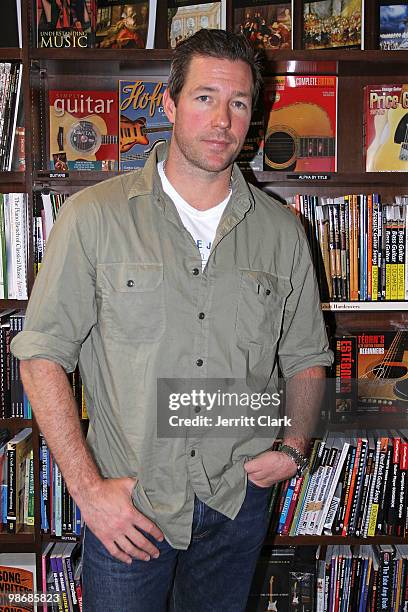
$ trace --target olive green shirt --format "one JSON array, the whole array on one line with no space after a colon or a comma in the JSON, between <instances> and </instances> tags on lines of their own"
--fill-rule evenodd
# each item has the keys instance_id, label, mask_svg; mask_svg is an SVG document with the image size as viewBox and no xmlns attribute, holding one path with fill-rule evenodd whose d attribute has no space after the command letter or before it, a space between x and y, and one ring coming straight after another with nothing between
<instances>
[{"instance_id":1,"label":"olive green shirt","mask_svg":"<svg viewBox=\"0 0 408 612\"><path fill-rule=\"evenodd\" d=\"M201 271L201 257L195 242L183 225L173 203L163 191L156 164L167 154L164 146L155 147L144 168L121 175L76 193L64 204L47 242L45 257L29 300L24 329L12 342L12 353L20 359L43 358L59 363L68 373L80 364L90 421L87 439L103 477L138 477L133 493L134 505L162 529L168 541L175 548L186 549L190 542L195 493L206 504L233 519L242 505L246 490L245 461L270 447L272 439L244 435L233 438L158 438L156 430L156 378L250 378L258 389L277 389L279 364L285 379L308 367L332 364L309 250L303 229L293 214L259 189L247 184L238 168L234 165L231 198L220 221L206 268Z\"/></svg>"}]
</instances>

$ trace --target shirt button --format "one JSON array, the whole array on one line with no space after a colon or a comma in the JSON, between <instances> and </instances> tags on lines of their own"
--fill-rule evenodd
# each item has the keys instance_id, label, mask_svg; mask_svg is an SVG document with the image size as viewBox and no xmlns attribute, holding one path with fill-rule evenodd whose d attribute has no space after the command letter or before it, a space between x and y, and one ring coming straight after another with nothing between
<instances>
[{"instance_id":1,"label":"shirt button","mask_svg":"<svg viewBox=\"0 0 408 612\"><path fill-rule=\"evenodd\" d=\"M265 295L270 295L271 291L270 289L266 289L265 293L267 294Z\"/></svg>"},{"instance_id":2,"label":"shirt button","mask_svg":"<svg viewBox=\"0 0 408 612\"><path fill-rule=\"evenodd\" d=\"M200 312L198 316L199 319L201 320L205 318L205 314L204 312Z\"/></svg>"},{"instance_id":3,"label":"shirt button","mask_svg":"<svg viewBox=\"0 0 408 612\"><path fill-rule=\"evenodd\" d=\"M194 412L197 413L199 413L201 411L201 407L199 406L195 406L194 408Z\"/></svg>"},{"instance_id":4,"label":"shirt button","mask_svg":"<svg viewBox=\"0 0 408 612\"><path fill-rule=\"evenodd\" d=\"M193 457L194 457L196 453L196 451L195 450L191 450L190 454L192 458Z\"/></svg>"},{"instance_id":5,"label":"shirt button","mask_svg":"<svg viewBox=\"0 0 408 612\"><path fill-rule=\"evenodd\" d=\"M197 276L199 274L199 270L198 268L194 268L192 272L193 274L193 275Z\"/></svg>"},{"instance_id":6,"label":"shirt button","mask_svg":"<svg viewBox=\"0 0 408 612\"><path fill-rule=\"evenodd\" d=\"M203 365L203 360L201 359L197 359L196 364L199 368L200 367Z\"/></svg>"},{"instance_id":7,"label":"shirt button","mask_svg":"<svg viewBox=\"0 0 408 612\"><path fill-rule=\"evenodd\" d=\"M129 287L133 287L134 285L134 280L131 280L131 279L127 281L127 286Z\"/></svg>"}]
</instances>

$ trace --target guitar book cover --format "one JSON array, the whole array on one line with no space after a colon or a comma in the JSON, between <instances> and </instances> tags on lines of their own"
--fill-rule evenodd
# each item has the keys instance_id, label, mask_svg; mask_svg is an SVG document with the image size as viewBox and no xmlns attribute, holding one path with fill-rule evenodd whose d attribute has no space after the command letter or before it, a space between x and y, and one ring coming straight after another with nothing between
<instances>
[{"instance_id":1,"label":"guitar book cover","mask_svg":"<svg viewBox=\"0 0 408 612\"><path fill-rule=\"evenodd\" d=\"M141 80L129 81L119 80L119 168L121 173L143 166L153 147L159 141L163 142L169 140L171 135L172 125L168 120L162 104L162 100L166 85L163 80Z\"/></svg>"},{"instance_id":2,"label":"guitar book cover","mask_svg":"<svg viewBox=\"0 0 408 612\"><path fill-rule=\"evenodd\" d=\"M101 48L128 49L141 49L146 48L150 49L154 47L154 43L157 0L96 0L97 4L96 33L96 47Z\"/></svg>"},{"instance_id":3,"label":"guitar book cover","mask_svg":"<svg viewBox=\"0 0 408 612\"><path fill-rule=\"evenodd\" d=\"M94 40L96 21L96 0L36 0L37 38L37 46L40 48L85 48L94 46Z\"/></svg>"},{"instance_id":4,"label":"guitar book cover","mask_svg":"<svg viewBox=\"0 0 408 612\"><path fill-rule=\"evenodd\" d=\"M117 123L118 105L118 97L116 91L77 90L49 90L49 150L50 168L58 172L95 170L93 171L113 171L118 169L118 127Z\"/></svg>"},{"instance_id":5,"label":"guitar book cover","mask_svg":"<svg viewBox=\"0 0 408 612\"><path fill-rule=\"evenodd\" d=\"M362 48L363 0L343 0L339 1L327 0L318 0L313 2L304 1L303 19L304 21L303 34L304 49L318 49L348 47Z\"/></svg>"},{"instance_id":6,"label":"guitar book cover","mask_svg":"<svg viewBox=\"0 0 408 612\"><path fill-rule=\"evenodd\" d=\"M408 168L408 83L400 84L368 85L364 89L364 123L363 142L365 157L365 168L367 172L406 172Z\"/></svg>"},{"instance_id":7,"label":"guitar book cover","mask_svg":"<svg viewBox=\"0 0 408 612\"><path fill-rule=\"evenodd\" d=\"M382 50L401 50L408 49L408 0L404 2L393 0L386 2L382 1L379 10L379 48Z\"/></svg>"},{"instance_id":8,"label":"guitar book cover","mask_svg":"<svg viewBox=\"0 0 408 612\"><path fill-rule=\"evenodd\" d=\"M336 134L337 128L337 76L303 76L278 76L269 80L265 88L265 109L266 123L264 153L264 170L291 171L311 173L322 172L335 172L337 168Z\"/></svg>"},{"instance_id":9,"label":"guitar book cover","mask_svg":"<svg viewBox=\"0 0 408 612\"><path fill-rule=\"evenodd\" d=\"M292 2L273 1L269 0L235 0L234 5L234 31L244 35L252 46L257 49L292 49L293 22L293 11Z\"/></svg>"},{"instance_id":10,"label":"guitar book cover","mask_svg":"<svg viewBox=\"0 0 408 612\"><path fill-rule=\"evenodd\" d=\"M226 0L211 2L207 0L203 0L199 3L183 0L168 0L167 4L168 8L168 47L173 49L183 40L191 36L201 29L225 29L226 25Z\"/></svg>"},{"instance_id":11,"label":"guitar book cover","mask_svg":"<svg viewBox=\"0 0 408 612\"><path fill-rule=\"evenodd\" d=\"M280 547L276 548L265 548L258 561L251 587L246 612L262 612L267 610L277 612L288 612L291 610L289 596L289 571L294 558L294 548L287 548Z\"/></svg>"},{"instance_id":12,"label":"guitar book cover","mask_svg":"<svg viewBox=\"0 0 408 612\"><path fill-rule=\"evenodd\" d=\"M380 414L408 412L408 331L376 331L335 338L335 412L336 420L347 420L347 416L354 413L376 413Z\"/></svg>"}]
</instances>

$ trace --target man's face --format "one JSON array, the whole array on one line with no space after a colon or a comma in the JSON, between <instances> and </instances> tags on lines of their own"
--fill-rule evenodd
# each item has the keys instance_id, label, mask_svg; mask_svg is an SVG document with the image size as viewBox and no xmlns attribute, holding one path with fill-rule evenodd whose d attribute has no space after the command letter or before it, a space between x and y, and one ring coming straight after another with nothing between
<instances>
[{"instance_id":1,"label":"man's face","mask_svg":"<svg viewBox=\"0 0 408 612\"><path fill-rule=\"evenodd\" d=\"M234 61L201 56L192 57L187 73L184 85L178 99L177 108L166 90L164 98L164 107L169 120L174 123L172 145L188 164L209 172L221 172L232 164L242 147L247 133L251 117L252 85L252 74L249 65L242 60Z\"/></svg>"}]
</instances>

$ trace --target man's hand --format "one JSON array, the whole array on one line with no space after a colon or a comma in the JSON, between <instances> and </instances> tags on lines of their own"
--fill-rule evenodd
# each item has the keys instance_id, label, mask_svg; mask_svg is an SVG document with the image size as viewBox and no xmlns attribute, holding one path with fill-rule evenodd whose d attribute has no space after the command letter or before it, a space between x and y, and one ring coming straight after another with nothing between
<instances>
[{"instance_id":1,"label":"man's hand","mask_svg":"<svg viewBox=\"0 0 408 612\"><path fill-rule=\"evenodd\" d=\"M131 496L136 480L132 478L117 478L115 479L101 479L91 488L77 496L78 504L85 522L94 534L102 543L112 556L129 564L136 558L146 561L159 556L159 550L138 530L142 529L157 540L162 541L164 537L162 531L149 519L134 507Z\"/></svg>"},{"instance_id":2,"label":"man's hand","mask_svg":"<svg viewBox=\"0 0 408 612\"><path fill-rule=\"evenodd\" d=\"M255 484L261 487L269 487L277 482L291 478L296 474L297 467L293 459L284 453L277 451L266 451L255 458L248 461L244 464L244 468L248 475L248 479Z\"/></svg>"}]
</instances>

